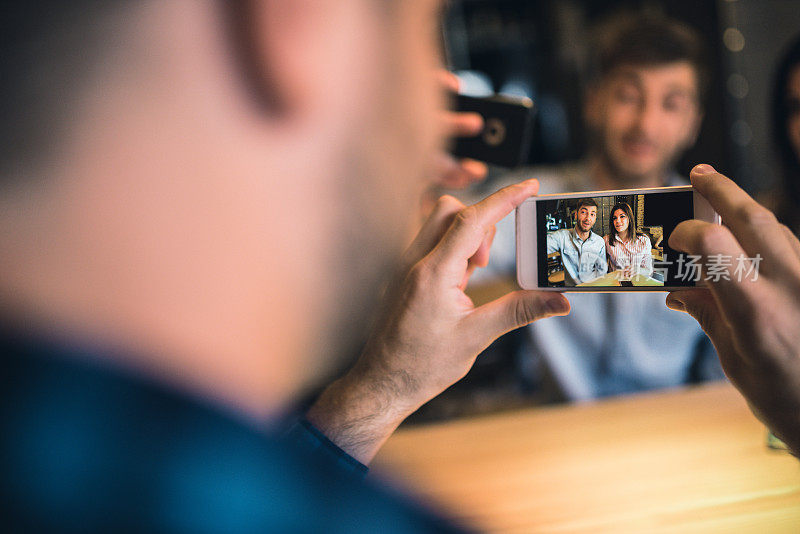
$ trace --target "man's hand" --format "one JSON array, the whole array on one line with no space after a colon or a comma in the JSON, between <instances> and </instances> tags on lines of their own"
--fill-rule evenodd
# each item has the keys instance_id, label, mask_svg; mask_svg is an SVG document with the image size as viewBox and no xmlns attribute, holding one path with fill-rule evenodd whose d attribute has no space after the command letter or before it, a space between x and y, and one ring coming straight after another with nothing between
<instances>
[{"instance_id":1,"label":"man's hand","mask_svg":"<svg viewBox=\"0 0 800 534\"><path fill-rule=\"evenodd\" d=\"M695 189L706 198L722 217L725 227L695 220L682 222L668 239L671 248L703 256L704 262L711 256L720 254L733 259L729 280L707 281L708 289L696 289L673 292L666 298L669 308L688 312L695 318L714 343L727 376L747 399L756 415L798 455L800 451L800 242L771 212L757 203L729 179L719 174L709 165L699 165L692 170L691 178ZM740 256L748 258L762 257L756 281L749 277L740 281L733 271Z\"/></svg>"},{"instance_id":2,"label":"man's hand","mask_svg":"<svg viewBox=\"0 0 800 534\"><path fill-rule=\"evenodd\" d=\"M387 292L384 310L361 356L351 371L326 389L308 413L307 418L335 443L361 462L367 463L403 419L464 376L472 366L478 354L500 335L544 317L568 314L570 304L560 293L516 291L476 308L463 291L474 268L486 265L495 224L538 190L538 182L531 180L501 190L476 205L466 207L453 197L442 197L405 255L400 275Z\"/></svg>"},{"instance_id":3,"label":"man's hand","mask_svg":"<svg viewBox=\"0 0 800 534\"><path fill-rule=\"evenodd\" d=\"M458 189L466 187L485 178L487 174L487 167L485 163L471 159L456 160L453 156L443 150L437 156L435 178L436 185L447 188ZM442 111L442 120L445 126L445 130L447 138L458 137L471 137L480 134L483 129L483 120L480 114L463 112ZM459 86L459 79L451 73L442 70L440 76L442 85L450 92L458 94Z\"/></svg>"}]
</instances>

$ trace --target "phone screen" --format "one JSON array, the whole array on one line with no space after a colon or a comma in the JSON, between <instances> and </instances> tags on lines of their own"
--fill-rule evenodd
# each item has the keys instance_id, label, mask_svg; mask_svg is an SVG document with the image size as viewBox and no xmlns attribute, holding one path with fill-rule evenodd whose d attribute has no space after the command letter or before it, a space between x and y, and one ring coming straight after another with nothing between
<instances>
[{"instance_id":1,"label":"phone screen","mask_svg":"<svg viewBox=\"0 0 800 534\"><path fill-rule=\"evenodd\" d=\"M695 286L701 275L699 260L669 248L668 241L670 235L679 223L694 217L693 192L685 190L642 194L623 194L599 195L580 198L543 198L536 201L538 278L540 287L591 288L635 287L656 290L661 287Z\"/></svg>"}]
</instances>

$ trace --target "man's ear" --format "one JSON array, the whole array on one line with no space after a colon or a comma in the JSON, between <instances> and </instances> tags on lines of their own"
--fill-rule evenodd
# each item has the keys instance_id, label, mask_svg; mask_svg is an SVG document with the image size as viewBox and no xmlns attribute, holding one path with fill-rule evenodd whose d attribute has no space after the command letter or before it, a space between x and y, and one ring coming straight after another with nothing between
<instances>
[{"instance_id":1,"label":"man's ear","mask_svg":"<svg viewBox=\"0 0 800 534\"><path fill-rule=\"evenodd\" d=\"M272 0L232 0L222 4L227 13L234 51L250 97L266 112L275 116L282 116L290 113L303 100L304 88L309 82L296 62L296 58L304 44L304 38L310 37L309 19L303 13L309 9L306 1L289 2Z\"/></svg>"},{"instance_id":2,"label":"man's ear","mask_svg":"<svg viewBox=\"0 0 800 534\"><path fill-rule=\"evenodd\" d=\"M338 0L232 0L228 3L234 44L250 92L261 107L271 115L284 118L308 114L325 107L325 95L340 94L346 91L340 86L357 77L353 63L358 61L353 41L358 41L364 20L363 13L359 13L360 2L342 2Z\"/></svg>"}]
</instances>

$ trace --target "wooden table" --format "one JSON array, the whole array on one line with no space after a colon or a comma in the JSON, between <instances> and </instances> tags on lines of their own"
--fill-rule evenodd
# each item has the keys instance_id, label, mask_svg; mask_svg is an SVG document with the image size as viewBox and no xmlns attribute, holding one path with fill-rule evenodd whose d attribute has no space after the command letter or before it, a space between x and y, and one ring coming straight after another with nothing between
<instances>
[{"instance_id":1,"label":"wooden table","mask_svg":"<svg viewBox=\"0 0 800 534\"><path fill-rule=\"evenodd\" d=\"M620 281L622 277L621 271L616 270L588 282L577 284L577 287L591 287L595 286L600 287L606 287L621 286ZM664 283L646 275L638 273L630 277L630 280L634 286L664 286Z\"/></svg>"},{"instance_id":2,"label":"wooden table","mask_svg":"<svg viewBox=\"0 0 800 534\"><path fill-rule=\"evenodd\" d=\"M743 399L726 383L689 389L633 396L593 404L552 408L539 408L400 430L388 441L374 463L374 471L390 470L416 492L455 517L492 532L663 532L800 533L800 462L785 452L768 450L765 429L750 413Z\"/></svg>"}]
</instances>

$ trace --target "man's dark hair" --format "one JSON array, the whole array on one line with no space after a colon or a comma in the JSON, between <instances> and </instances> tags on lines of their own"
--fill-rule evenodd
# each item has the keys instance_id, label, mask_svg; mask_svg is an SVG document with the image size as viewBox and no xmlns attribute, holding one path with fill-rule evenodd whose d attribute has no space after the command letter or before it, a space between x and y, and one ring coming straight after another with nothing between
<instances>
[{"instance_id":1,"label":"man's dark hair","mask_svg":"<svg viewBox=\"0 0 800 534\"><path fill-rule=\"evenodd\" d=\"M707 92L710 79L706 48L698 32L686 25L669 17L627 13L615 15L597 27L594 37L593 75L595 80L602 80L621 66L647 67L652 66L659 66L682 61L688 62L696 72L698 84L698 98L702 103Z\"/></svg>"},{"instance_id":2,"label":"man's dark hair","mask_svg":"<svg viewBox=\"0 0 800 534\"><path fill-rule=\"evenodd\" d=\"M31 0L24 2L13 2L3 7L0 23L0 117L0 172L4 179L22 168L31 168L42 161L54 148L65 125L76 108L84 85L91 84L91 71L111 47L115 32L110 23L111 15L119 11L127 0Z\"/></svg>"},{"instance_id":3,"label":"man's dark hair","mask_svg":"<svg viewBox=\"0 0 800 534\"><path fill-rule=\"evenodd\" d=\"M579 199L575 208L576 212L580 210L580 208L584 206L593 207L597 208L598 206L594 199L590 198L582 198L584 199Z\"/></svg>"}]
</instances>

